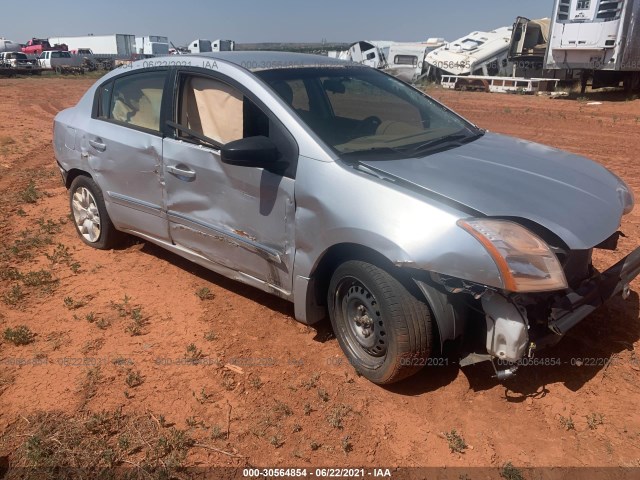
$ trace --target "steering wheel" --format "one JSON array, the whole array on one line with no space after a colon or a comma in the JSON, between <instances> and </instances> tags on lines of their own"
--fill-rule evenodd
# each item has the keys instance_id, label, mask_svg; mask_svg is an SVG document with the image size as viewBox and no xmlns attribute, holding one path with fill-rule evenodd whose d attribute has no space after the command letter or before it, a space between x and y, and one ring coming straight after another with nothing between
<instances>
[{"instance_id":1,"label":"steering wheel","mask_svg":"<svg viewBox=\"0 0 640 480\"><path fill-rule=\"evenodd\" d=\"M359 125L353 130L353 133L356 137L361 136L374 134L378 128L382 123L381 119L376 116L369 116L360 121Z\"/></svg>"}]
</instances>

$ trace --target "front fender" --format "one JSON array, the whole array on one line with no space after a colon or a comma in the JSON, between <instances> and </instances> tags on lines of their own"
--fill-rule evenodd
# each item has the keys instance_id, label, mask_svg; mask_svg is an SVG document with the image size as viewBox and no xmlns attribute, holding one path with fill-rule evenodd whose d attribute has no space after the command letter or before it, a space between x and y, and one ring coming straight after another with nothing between
<instances>
[{"instance_id":1,"label":"front fender","mask_svg":"<svg viewBox=\"0 0 640 480\"><path fill-rule=\"evenodd\" d=\"M396 265L410 267L451 276L502 289L503 283L496 264L479 242L455 223L468 215L425 194L414 192L377 177L342 166L334 162L323 162L301 157L296 184L296 215L295 219L296 241L295 274L310 277L320 262L324 253L333 245L344 243L357 244L374 250Z\"/></svg>"},{"instance_id":2,"label":"front fender","mask_svg":"<svg viewBox=\"0 0 640 480\"><path fill-rule=\"evenodd\" d=\"M340 244L353 244L375 251L396 266L422 270L450 276L497 288L503 288L503 283L496 264L479 242L455 223L460 219L467 217L463 210L369 174L332 162L322 162L301 156L296 181L296 252L294 262L294 299L297 314L306 311L310 301L295 298L301 296L308 297L314 291L308 286L324 256L332 246Z\"/></svg>"}]
</instances>

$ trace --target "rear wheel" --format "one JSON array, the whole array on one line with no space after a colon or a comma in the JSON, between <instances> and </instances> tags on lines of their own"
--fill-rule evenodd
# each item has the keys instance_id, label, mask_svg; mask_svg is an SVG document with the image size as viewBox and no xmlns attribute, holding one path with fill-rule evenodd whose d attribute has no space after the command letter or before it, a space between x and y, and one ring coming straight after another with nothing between
<instances>
[{"instance_id":1,"label":"rear wheel","mask_svg":"<svg viewBox=\"0 0 640 480\"><path fill-rule=\"evenodd\" d=\"M393 383L414 374L424 366L432 348L432 325L430 312L426 303L415 296L388 272L372 264L361 261L347 261L338 267L332 276L328 294L328 303L332 325L340 346L356 370L372 382L379 384Z\"/></svg>"},{"instance_id":2,"label":"rear wheel","mask_svg":"<svg viewBox=\"0 0 640 480\"><path fill-rule=\"evenodd\" d=\"M77 233L86 244L98 249L110 249L117 245L122 236L114 227L107 213L102 192L96 183L90 178L86 176L78 176L73 181L69 190L70 198L70 206Z\"/></svg>"}]
</instances>

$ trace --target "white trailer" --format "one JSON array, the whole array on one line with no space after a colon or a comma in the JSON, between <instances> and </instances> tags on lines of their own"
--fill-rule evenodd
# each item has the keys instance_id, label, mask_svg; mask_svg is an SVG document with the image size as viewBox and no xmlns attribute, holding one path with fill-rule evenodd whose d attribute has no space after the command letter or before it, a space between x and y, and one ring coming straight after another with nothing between
<instances>
[{"instance_id":1,"label":"white trailer","mask_svg":"<svg viewBox=\"0 0 640 480\"><path fill-rule=\"evenodd\" d=\"M458 75L505 76L511 74L512 66L508 59L508 55L513 27L502 27L488 32L476 31L434 50L426 55L426 61L429 65L429 76L434 79L440 79L443 74Z\"/></svg>"},{"instance_id":2,"label":"white trailer","mask_svg":"<svg viewBox=\"0 0 640 480\"><path fill-rule=\"evenodd\" d=\"M424 42L398 42L375 40L366 40L353 43L348 50L340 52L329 52L327 56L348 60L366 65L373 68L382 69L408 83L414 82L424 74L426 65L425 58L429 52L444 45L444 39L438 38L431 38Z\"/></svg>"},{"instance_id":3,"label":"white trailer","mask_svg":"<svg viewBox=\"0 0 640 480\"><path fill-rule=\"evenodd\" d=\"M136 52L138 55L151 56L161 56L169 54L169 41L167 36L143 36L141 37L136 37Z\"/></svg>"},{"instance_id":4,"label":"white trailer","mask_svg":"<svg viewBox=\"0 0 640 480\"><path fill-rule=\"evenodd\" d=\"M546 56L546 68L552 70L563 69L581 71L584 92L589 78L593 79L592 88L600 88L610 86L619 86L622 81L628 91L640 88L640 0L556 0L553 13L549 46Z\"/></svg>"},{"instance_id":5,"label":"white trailer","mask_svg":"<svg viewBox=\"0 0 640 480\"><path fill-rule=\"evenodd\" d=\"M70 50L89 49L97 56L106 55L127 58L136 54L136 39L135 35L123 34L113 34L109 35L93 35L65 37L52 37L48 39L51 44L66 44Z\"/></svg>"},{"instance_id":6,"label":"white trailer","mask_svg":"<svg viewBox=\"0 0 640 480\"><path fill-rule=\"evenodd\" d=\"M443 38L431 38L424 42L405 43L403 42L392 43L389 48L387 56L387 64L384 70L396 77L408 83L413 83L427 73L428 65L426 61L426 56L432 51L443 46L445 42Z\"/></svg>"}]
</instances>

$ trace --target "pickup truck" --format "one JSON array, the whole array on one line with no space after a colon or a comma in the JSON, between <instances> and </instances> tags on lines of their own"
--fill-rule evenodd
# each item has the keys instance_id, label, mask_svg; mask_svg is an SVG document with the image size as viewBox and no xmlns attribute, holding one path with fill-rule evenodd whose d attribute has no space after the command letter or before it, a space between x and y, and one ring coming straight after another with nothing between
<instances>
[{"instance_id":1,"label":"pickup truck","mask_svg":"<svg viewBox=\"0 0 640 480\"><path fill-rule=\"evenodd\" d=\"M57 44L52 46L48 40L44 39L33 38L22 48L22 52L26 54L33 54L38 55L45 51L57 50L62 51L67 51L68 49L67 45L64 44L60 45Z\"/></svg>"},{"instance_id":2,"label":"pickup truck","mask_svg":"<svg viewBox=\"0 0 640 480\"><path fill-rule=\"evenodd\" d=\"M31 70L37 68L37 62L29 59L25 53L19 52L0 52L0 65L6 68L10 68L27 70Z\"/></svg>"},{"instance_id":3,"label":"pickup truck","mask_svg":"<svg viewBox=\"0 0 640 480\"><path fill-rule=\"evenodd\" d=\"M54 50L52 51L43 51L38 58L38 61L41 68L50 70L54 70L58 73L72 72L74 71L84 73L82 57L73 56L67 51L62 51Z\"/></svg>"}]
</instances>

